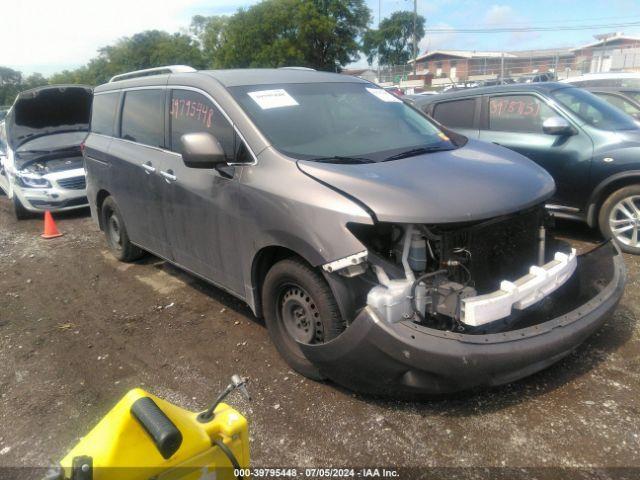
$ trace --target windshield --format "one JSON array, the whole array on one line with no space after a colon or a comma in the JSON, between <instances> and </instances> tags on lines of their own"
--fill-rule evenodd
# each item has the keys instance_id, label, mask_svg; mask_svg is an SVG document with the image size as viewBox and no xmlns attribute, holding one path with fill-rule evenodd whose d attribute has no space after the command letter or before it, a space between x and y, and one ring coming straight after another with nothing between
<instances>
[{"instance_id":1,"label":"windshield","mask_svg":"<svg viewBox=\"0 0 640 480\"><path fill-rule=\"evenodd\" d=\"M558 102L566 107L588 124L601 129L608 130L626 130L637 129L638 127L633 118L612 106L605 101L584 90L576 88L566 88L553 91L552 95Z\"/></svg>"},{"instance_id":2,"label":"windshield","mask_svg":"<svg viewBox=\"0 0 640 480\"><path fill-rule=\"evenodd\" d=\"M391 94L371 84L346 83L315 83L243 86L229 88L232 94L276 149L294 158L343 163L361 163L390 160L445 149L455 148L454 144L432 123L424 116Z\"/></svg>"}]
</instances>

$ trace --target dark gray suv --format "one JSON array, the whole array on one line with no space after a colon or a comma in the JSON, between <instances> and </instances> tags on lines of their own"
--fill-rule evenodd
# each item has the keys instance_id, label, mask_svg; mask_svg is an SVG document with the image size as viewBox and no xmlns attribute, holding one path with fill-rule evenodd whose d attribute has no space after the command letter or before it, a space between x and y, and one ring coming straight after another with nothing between
<instances>
[{"instance_id":1,"label":"dark gray suv","mask_svg":"<svg viewBox=\"0 0 640 480\"><path fill-rule=\"evenodd\" d=\"M354 389L369 392L439 393L513 381L546 367L569 353L604 321L622 295L626 275L620 253L610 242L582 256L546 234L544 204L556 190L552 178L541 168L516 152L443 131L430 119L377 86L354 77L297 69L194 71L184 67L169 67L121 76L95 89L91 127L84 149L90 205L113 253L122 261L133 261L148 250L246 301L258 317L263 317L276 347L293 368L314 379L329 378Z\"/></svg>"}]
</instances>

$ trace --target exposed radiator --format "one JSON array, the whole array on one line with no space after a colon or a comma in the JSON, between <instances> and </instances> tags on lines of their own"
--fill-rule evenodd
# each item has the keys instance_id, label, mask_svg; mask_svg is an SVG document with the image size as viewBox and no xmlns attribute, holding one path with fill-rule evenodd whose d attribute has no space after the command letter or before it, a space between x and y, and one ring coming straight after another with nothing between
<instances>
[{"instance_id":1,"label":"exposed radiator","mask_svg":"<svg viewBox=\"0 0 640 480\"><path fill-rule=\"evenodd\" d=\"M542 224L544 216L544 208L538 207L523 212L443 232L441 258L448 260L453 259L463 261L470 271L476 290L480 293L496 290L502 280L516 279L528 273L529 267L537 263L538 228ZM453 278L462 283L466 280L467 274L459 268L452 268Z\"/></svg>"}]
</instances>

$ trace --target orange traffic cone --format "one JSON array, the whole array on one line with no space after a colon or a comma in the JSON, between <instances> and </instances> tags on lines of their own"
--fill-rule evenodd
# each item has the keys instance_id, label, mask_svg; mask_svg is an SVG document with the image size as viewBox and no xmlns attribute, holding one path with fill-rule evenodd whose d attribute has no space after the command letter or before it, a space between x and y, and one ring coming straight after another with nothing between
<instances>
[{"instance_id":1,"label":"orange traffic cone","mask_svg":"<svg viewBox=\"0 0 640 480\"><path fill-rule=\"evenodd\" d=\"M50 212L46 210L44 218L44 231L41 237L45 239L49 239L59 237L63 235L63 234L59 232L57 228L53 218Z\"/></svg>"}]
</instances>

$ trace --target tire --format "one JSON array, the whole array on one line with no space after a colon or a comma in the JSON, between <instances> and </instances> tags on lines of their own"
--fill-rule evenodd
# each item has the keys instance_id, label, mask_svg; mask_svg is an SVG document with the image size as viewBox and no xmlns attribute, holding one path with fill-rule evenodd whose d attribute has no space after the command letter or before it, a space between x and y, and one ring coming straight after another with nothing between
<instances>
[{"instance_id":1,"label":"tire","mask_svg":"<svg viewBox=\"0 0 640 480\"><path fill-rule=\"evenodd\" d=\"M30 211L26 209L15 193L14 191L12 199L14 213L16 220L25 220L30 218L34 215Z\"/></svg>"},{"instance_id":2,"label":"tire","mask_svg":"<svg viewBox=\"0 0 640 480\"><path fill-rule=\"evenodd\" d=\"M613 238L622 251L632 254L640 255L640 185L632 185L620 189L614 192L606 199L601 208L599 214L599 227L602 234L605 238Z\"/></svg>"},{"instance_id":3,"label":"tire","mask_svg":"<svg viewBox=\"0 0 640 480\"><path fill-rule=\"evenodd\" d=\"M101 209L102 223L107 243L110 250L117 259L124 262L132 262L144 256L145 252L141 249L130 242L122 216L115 202L112 197L107 197L104 201Z\"/></svg>"},{"instance_id":4,"label":"tire","mask_svg":"<svg viewBox=\"0 0 640 480\"><path fill-rule=\"evenodd\" d=\"M316 380L324 379L317 368L303 354L298 343L323 343L334 339L344 331L345 325L336 301L329 286L322 276L300 259L290 258L276 263L267 273L262 290L262 303L264 310L265 322L271 338L278 351L291 367L306 377Z\"/></svg>"}]
</instances>

